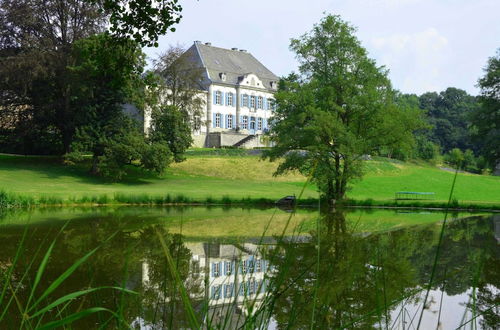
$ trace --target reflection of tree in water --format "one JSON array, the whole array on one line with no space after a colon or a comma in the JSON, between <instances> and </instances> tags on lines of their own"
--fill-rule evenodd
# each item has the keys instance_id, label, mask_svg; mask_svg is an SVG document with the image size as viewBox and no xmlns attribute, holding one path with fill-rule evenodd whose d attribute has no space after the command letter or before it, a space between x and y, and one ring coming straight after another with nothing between
<instances>
[{"instance_id":1,"label":"reflection of tree in water","mask_svg":"<svg viewBox=\"0 0 500 330\"><path fill-rule=\"evenodd\" d=\"M141 244L140 249L143 255L142 266L147 268L147 282L144 277L141 295L142 297L142 318L147 322L151 324L161 325L166 328L172 329L179 328L185 328L189 326L186 311L180 295L180 289L176 284L172 277L172 273L168 265L166 257L158 237L158 231L162 236L175 263L176 270L184 286L191 297L196 297L203 292L203 282L196 272L193 272L191 251L184 245L182 236L179 234L170 234L162 227L148 227L141 231L140 240ZM191 299L191 305L196 305L195 301ZM143 276L145 275L143 267Z\"/></svg>"},{"instance_id":2,"label":"reflection of tree in water","mask_svg":"<svg viewBox=\"0 0 500 330\"><path fill-rule=\"evenodd\" d=\"M352 326L356 328L369 328L384 325L385 320L389 321L389 312L405 297L411 296L428 281L437 244L438 226L429 226L409 228L368 236L349 233L343 213L325 213L320 220L318 230L312 233L312 241L306 244L281 241L277 250L284 255L275 259L279 272L275 280L276 290L283 293L277 297L275 315L280 325L310 326L314 307L315 328L332 328ZM478 218L452 222L446 230L434 288L441 287L446 274L447 279L445 289L450 294L463 293L472 286L474 273L480 272L477 306L479 312L490 309L489 315L485 315L485 322L491 325L498 321L498 310L490 310L498 300L498 288L496 297L488 288L498 287L499 268L488 266L478 270L478 260L498 265L498 248L491 234L491 223ZM319 267L315 262L319 247ZM316 303L312 303L317 284Z\"/></svg>"}]
</instances>

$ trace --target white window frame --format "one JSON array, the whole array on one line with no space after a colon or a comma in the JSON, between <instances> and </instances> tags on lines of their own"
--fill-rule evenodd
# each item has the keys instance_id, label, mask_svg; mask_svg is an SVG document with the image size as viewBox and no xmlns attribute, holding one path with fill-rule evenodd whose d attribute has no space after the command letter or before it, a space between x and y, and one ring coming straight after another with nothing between
<instances>
[{"instance_id":1,"label":"white window frame","mask_svg":"<svg viewBox=\"0 0 500 330\"><path fill-rule=\"evenodd\" d=\"M262 270L261 264L261 260L259 259L258 258L255 262L255 272L261 272Z\"/></svg>"},{"instance_id":2,"label":"white window frame","mask_svg":"<svg viewBox=\"0 0 500 330\"><path fill-rule=\"evenodd\" d=\"M222 285L220 284L218 285L216 285L212 286L212 296L213 300L218 300L222 298L222 293L223 295L222 289Z\"/></svg>"},{"instance_id":3,"label":"white window frame","mask_svg":"<svg viewBox=\"0 0 500 330\"><path fill-rule=\"evenodd\" d=\"M220 105L222 105L222 92L220 91L216 91L215 94L215 104Z\"/></svg>"},{"instance_id":4,"label":"white window frame","mask_svg":"<svg viewBox=\"0 0 500 330\"><path fill-rule=\"evenodd\" d=\"M229 298L233 297L233 292L234 284L232 283L225 285L224 290L224 296L225 298Z\"/></svg>"},{"instance_id":5,"label":"white window frame","mask_svg":"<svg viewBox=\"0 0 500 330\"><path fill-rule=\"evenodd\" d=\"M249 101L249 95L245 94L243 96L243 105L244 107L248 107Z\"/></svg>"},{"instance_id":6,"label":"white window frame","mask_svg":"<svg viewBox=\"0 0 500 330\"><path fill-rule=\"evenodd\" d=\"M220 270L220 263L218 262L216 262L212 264L213 268L213 272L212 272L214 277L219 277L221 275Z\"/></svg>"},{"instance_id":7,"label":"white window frame","mask_svg":"<svg viewBox=\"0 0 500 330\"><path fill-rule=\"evenodd\" d=\"M222 127L221 123L221 119L222 115L220 113L216 113L215 116L215 126L216 128L220 128Z\"/></svg>"},{"instance_id":8,"label":"white window frame","mask_svg":"<svg viewBox=\"0 0 500 330\"><path fill-rule=\"evenodd\" d=\"M244 129L248 129L248 116L243 116L242 119L242 128Z\"/></svg>"},{"instance_id":9,"label":"white window frame","mask_svg":"<svg viewBox=\"0 0 500 330\"><path fill-rule=\"evenodd\" d=\"M263 128L263 119L260 117L258 117L257 120L257 130L262 130Z\"/></svg>"},{"instance_id":10,"label":"white window frame","mask_svg":"<svg viewBox=\"0 0 500 330\"><path fill-rule=\"evenodd\" d=\"M252 95L251 97L250 95L250 102L249 107L252 108L256 108L256 96Z\"/></svg>"},{"instance_id":11,"label":"white window frame","mask_svg":"<svg viewBox=\"0 0 500 330\"><path fill-rule=\"evenodd\" d=\"M228 115L227 118L227 127L228 129L232 129L233 127L233 117L232 115Z\"/></svg>"},{"instance_id":12,"label":"white window frame","mask_svg":"<svg viewBox=\"0 0 500 330\"><path fill-rule=\"evenodd\" d=\"M262 96L258 96L257 101L257 108L259 109L263 109L263 98Z\"/></svg>"},{"instance_id":13,"label":"white window frame","mask_svg":"<svg viewBox=\"0 0 500 330\"><path fill-rule=\"evenodd\" d=\"M228 92L227 94L226 92L226 105L229 106L233 106L233 94L232 92Z\"/></svg>"},{"instance_id":14,"label":"white window frame","mask_svg":"<svg viewBox=\"0 0 500 330\"><path fill-rule=\"evenodd\" d=\"M248 267L247 262L246 260L242 262L242 274L246 274L248 271Z\"/></svg>"},{"instance_id":15,"label":"white window frame","mask_svg":"<svg viewBox=\"0 0 500 330\"><path fill-rule=\"evenodd\" d=\"M224 264L225 269L224 270L226 275L231 275L232 273L232 263L230 262L225 262L225 266Z\"/></svg>"}]
</instances>

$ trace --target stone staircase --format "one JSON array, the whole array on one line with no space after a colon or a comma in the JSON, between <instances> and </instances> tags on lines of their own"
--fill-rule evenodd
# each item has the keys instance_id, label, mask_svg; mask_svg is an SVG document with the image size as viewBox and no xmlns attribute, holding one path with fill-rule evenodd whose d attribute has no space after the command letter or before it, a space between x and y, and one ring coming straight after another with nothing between
<instances>
[{"instance_id":1,"label":"stone staircase","mask_svg":"<svg viewBox=\"0 0 500 330\"><path fill-rule=\"evenodd\" d=\"M258 136L256 135L249 135L239 141L232 146L235 147L240 147L244 145L246 143L252 140Z\"/></svg>"}]
</instances>

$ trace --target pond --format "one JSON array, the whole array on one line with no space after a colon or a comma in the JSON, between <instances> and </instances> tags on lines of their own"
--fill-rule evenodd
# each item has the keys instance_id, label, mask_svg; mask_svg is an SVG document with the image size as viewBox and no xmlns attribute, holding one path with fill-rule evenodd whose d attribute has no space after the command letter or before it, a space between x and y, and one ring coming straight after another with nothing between
<instances>
[{"instance_id":1,"label":"pond","mask_svg":"<svg viewBox=\"0 0 500 330\"><path fill-rule=\"evenodd\" d=\"M210 207L175 207L153 208L125 207L98 207L94 208L49 208L0 214L0 329L52 327L71 322L75 329L114 328L155 329L204 328L291 329L313 328L322 329L354 328L419 329L455 329L461 327L475 329L497 329L500 322L500 214L449 214L444 225L445 214L440 212L388 210L339 210L325 214L313 209L290 210Z\"/></svg>"}]
</instances>

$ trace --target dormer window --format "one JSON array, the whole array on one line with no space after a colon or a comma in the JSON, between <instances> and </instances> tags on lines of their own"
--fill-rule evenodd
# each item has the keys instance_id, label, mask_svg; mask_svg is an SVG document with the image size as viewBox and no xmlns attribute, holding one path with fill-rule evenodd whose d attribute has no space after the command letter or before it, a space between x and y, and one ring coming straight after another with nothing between
<instances>
[{"instance_id":1,"label":"dormer window","mask_svg":"<svg viewBox=\"0 0 500 330\"><path fill-rule=\"evenodd\" d=\"M274 81L272 81L271 80L270 85L272 89L276 89L277 87L277 83Z\"/></svg>"},{"instance_id":2,"label":"dormer window","mask_svg":"<svg viewBox=\"0 0 500 330\"><path fill-rule=\"evenodd\" d=\"M222 81L226 81L226 73L222 72L220 73L219 74L220 78Z\"/></svg>"}]
</instances>

